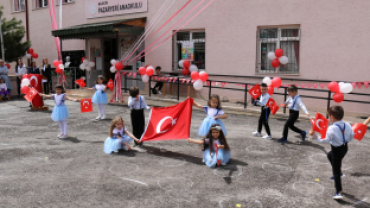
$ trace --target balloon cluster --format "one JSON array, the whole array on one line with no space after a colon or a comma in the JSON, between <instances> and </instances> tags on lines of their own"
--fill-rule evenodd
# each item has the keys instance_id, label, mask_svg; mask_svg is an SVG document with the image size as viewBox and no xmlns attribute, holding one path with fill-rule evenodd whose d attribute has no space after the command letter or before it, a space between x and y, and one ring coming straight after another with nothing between
<instances>
[{"instance_id":1,"label":"balloon cluster","mask_svg":"<svg viewBox=\"0 0 370 208\"><path fill-rule=\"evenodd\" d=\"M270 52L268 53L268 57L271 61L272 59L271 65L275 68L279 67L281 63L282 64L284 65L288 63L288 57L284 56L283 55L283 50L281 49L276 49L275 52Z\"/></svg>"},{"instance_id":2,"label":"balloon cluster","mask_svg":"<svg viewBox=\"0 0 370 208\"><path fill-rule=\"evenodd\" d=\"M274 93L274 88L279 88L281 86L282 82L281 78L279 77L274 77L271 81L270 77L264 77L262 81L264 83L268 86L268 94L271 95Z\"/></svg>"},{"instance_id":3,"label":"balloon cluster","mask_svg":"<svg viewBox=\"0 0 370 208\"><path fill-rule=\"evenodd\" d=\"M64 73L64 66L62 62L57 60L54 60L53 63L53 65L57 68L55 69L56 73L60 74Z\"/></svg>"},{"instance_id":4,"label":"balloon cluster","mask_svg":"<svg viewBox=\"0 0 370 208\"><path fill-rule=\"evenodd\" d=\"M117 61L114 59L113 59L110 61L111 65L110 69L111 73L116 73L116 71L119 71L123 69L123 64L121 62Z\"/></svg>"},{"instance_id":5,"label":"balloon cluster","mask_svg":"<svg viewBox=\"0 0 370 208\"><path fill-rule=\"evenodd\" d=\"M203 87L203 83L207 80L208 80L209 75L204 71L201 71L199 74L198 71L194 71L192 72L191 73L191 77L194 81L195 80L193 84L193 88L197 90L201 90Z\"/></svg>"},{"instance_id":6,"label":"balloon cluster","mask_svg":"<svg viewBox=\"0 0 370 208\"><path fill-rule=\"evenodd\" d=\"M147 82L149 81L149 77L153 75L154 74L154 70L153 66L149 66L145 67L140 67L138 71L141 76L143 82Z\"/></svg>"},{"instance_id":7,"label":"balloon cluster","mask_svg":"<svg viewBox=\"0 0 370 208\"><path fill-rule=\"evenodd\" d=\"M347 83L341 82L338 83L333 81L334 82L330 82L327 87L332 92L334 92L333 99L335 102L339 103L343 101L344 99L344 93L348 94L349 93L353 90L353 87L351 83Z\"/></svg>"},{"instance_id":8,"label":"balloon cluster","mask_svg":"<svg viewBox=\"0 0 370 208\"><path fill-rule=\"evenodd\" d=\"M23 94L27 94L29 92L30 88L29 89L30 81L28 78L25 77L28 75L23 75L23 77L21 83L21 91Z\"/></svg>"},{"instance_id":9,"label":"balloon cluster","mask_svg":"<svg viewBox=\"0 0 370 208\"><path fill-rule=\"evenodd\" d=\"M185 76L190 74L192 72L197 71L198 73L198 67L196 65L192 64L191 64L189 60L180 60L179 63L180 68L184 68L182 70L182 74Z\"/></svg>"},{"instance_id":10,"label":"balloon cluster","mask_svg":"<svg viewBox=\"0 0 370 208\"><path fill-rule=\"evenodd\" d=\"M79 69L90 71L91 69L91 68L95 67L95 62L91 61L91 62L85 57L83 57L81 61L82 61L82 62L79 67L81 68Z\"/></svg>"},{"instance_id":11,"label":"balloon cluster","mask_svg":"<svg viewBox=\"0 0 370 208\"><path fill-rule=\"evenodd\" d=\"M9 70L11 68L10 64L6 63L5 65Z\"/></svg>"},{"instance_id":12,"label":"balloon cluster","mask_svg":"<svg viewBox=\"0 0 370 208\"><path fill-rule=\"evenodd\" d=\"M37 54L34 50L35 49L29 48L27 51L26 57L29 59L32 57L36 59L37 59L39 55L38 56L38 52Z\"/></svg>"}]
</instances>

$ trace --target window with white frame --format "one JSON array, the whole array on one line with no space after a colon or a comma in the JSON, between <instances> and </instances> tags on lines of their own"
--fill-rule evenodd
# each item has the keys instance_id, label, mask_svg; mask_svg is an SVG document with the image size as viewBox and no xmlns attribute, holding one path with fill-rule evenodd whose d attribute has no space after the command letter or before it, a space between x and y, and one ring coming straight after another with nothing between
<instances>
[{"instance_id":1,"label":"window with white frame","mask_svg":"<svg viewBox=\"0 0 370 208\"><path fill-rule=\"evenodd\" d=\"M205 31L183 31L177 32L174 36L174 41L173 45L174 49L173 59L174 63L173 65L173 69L176 70L180 69L178 65L179 60L184 59L188 59L192 60L191 63L197 66L199 70L205 70Z\"/></svg>"},{"instance_id":2,"label":"window with white frame","mask_svg":"<svg viewBox=\"0 0 370 208\"><path fill-rule=\"evenodd\" d=\"M256 72L257 74L262 73L293 74L299 74L300 47L300 29L297 27L285 28L281 28L278 27L274 28L260 28L257 32L257 53ZM279 64L281 65L277 68L273 68L271 64L272 60L268 59L268 52L274 52L277 48L281 48L284 52L284 56L287 56L289 61L286 65Z\"/></svg>"},{"instance_id":3,"label":"window with white frame","mask_svg":"<svg viewBox=\"0 0 370 208\"><path fill-rule=\"evenodd\" d=\"M48 0L36 0L36 8L41 8L49 6L48 5Z\"/></svg>"},{"instance_id":4,"label":"window with white frame","mask_svg":"<svg viewBox=\"0 0 370 208\"><path fill-rule=\"evenodd\" d=\"M16 12L25 11L25 0L13 0L14 10Z\"/></svg>"},{"instance_id":5,"label":"window with white frame","mask_svg":"<svg viewBox=\"0 0 370 208\"><path fill-rule=\"evenodd\" d=\"M74 2L76 0L63 0L63 3L67 3Z\"/></svg>"}]
</instances>

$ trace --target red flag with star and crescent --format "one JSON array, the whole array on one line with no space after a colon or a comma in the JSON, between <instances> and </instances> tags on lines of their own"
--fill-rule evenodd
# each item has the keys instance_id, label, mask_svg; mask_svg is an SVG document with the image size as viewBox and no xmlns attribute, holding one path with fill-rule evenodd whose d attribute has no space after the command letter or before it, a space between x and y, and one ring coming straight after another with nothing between
<instances>
[{"instance_id":1,"label":"red flag with star and crescent","mask_svg":"<svg viewBox=\"0 0 370 208\"><path fill-rule=\"evenodd\" d=\"M367 129L367 125L366 125L359 123L354 123L356 124L352 125L352 129L355 134L353 138L357 139L357 140L361 141L366 133Z\"/></svg>"},{"instance_id":2,"label":"red flag with star and crescent","mask_svg":"<svg viewBox=\"0 0 370 208\"><path fill-rule=\"evenodd\" d=\"M165 140L186 139L190 137L190 131L192 112L193 98L188 98L188 99L176 105L167 107L153 107L151 110L149 120L146 129L141 138L141 141L150 141Z\"/></svg>"},{"instance_id":3,"label":"red flag with star and crescent","mask_svg":"<svg viewBox=\"0 0 370 208\"><path fill-rule=\"evenodd\" d=\"M280 108L272 98L270 98L267 102L267 106L269 107L272 114L275 115L276 113L279 109Z\"/></svg>"},{"instance_id":4,"label":"red flag with star and crescent","mask_svg":"<svg viewBox=\"0 0 370 208\"><path fill-rule=\"evenodd\" d=\"M92 103L91 99L81 99L80 102L81 109L81 113L92 112L93 110Z\"/></svg>"},{"instance_id":5,"label":"red flag with star and crescent","mask_svg":"<svg viewBox=\"0 0 370 208\"><path fill-rule=\"evenodd\" d=\"M327 127L328 129L329 120L325 118L326 117L318 112L317 113L315 119L313 122L311 120L312 126L313 124L312 130L317 132L321 134L321 138L325 139L324 138L326 137Z\"/></svg>"},{"instance_id":6,"label":"red flag with star and crescent","mask_svg":"<svg viewBox=\"0 0 370 208\"><path fill-rule=\"evenodd\" d=\"M257 84L248 91L249 93L253 98L253 99L257 100L256 99L261 96L261 89L259 85Z\"/></svg>"}]
</instances>

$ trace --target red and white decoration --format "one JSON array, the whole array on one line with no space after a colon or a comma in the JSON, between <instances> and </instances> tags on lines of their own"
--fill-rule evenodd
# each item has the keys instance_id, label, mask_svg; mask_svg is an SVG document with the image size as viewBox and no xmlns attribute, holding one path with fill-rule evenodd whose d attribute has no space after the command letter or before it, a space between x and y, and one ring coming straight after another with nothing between
<instances>
[{"instance_id":1,"label":"red and white decoration","mask_svg":"<svg viewBox=\"0 0 370 208\"><path fill-rule=\"evenodd\" d=\"M203 83L208 80L208 75L205 71L201 71L199 74L198 71L194 71L192 72L191 73L191 77L194 82L193 85L194 89L199 91L200 90L203 88Z\"/></svg>"},{"instance_id":2,"label":"red and white decoration","mask_svg":"<svg viewBox=\"0 0 370 208\"><path fill-rule=\"evenodd\" d=\"M311 119L312 127L313 125L312 130L317 132L321 134L321 138L324 139L326 137L327 127L328 129L329 120L324 117L326 116L324 116L318 112L317 113L315 119Z\"/></svg>"},{"instance_id":3,"label":"red and white decoration","mask_svg":"<svg viewBox=\"0 0 370 208\"><path fill-rule=\"evenodd\" d=\"M268 57L271 61L272 59L271 65L275 68L279 67L281 63L282 64L284 65L288 63L288 57L282 55L284 54L282 49L276 49L275 52L270 52L268 53Z\"/></svg>"},{"instance_id":4,"label":"red and white decoration","mask_svg":"<svg viewBox=\"0 0 370 208\"><path fill-rule=\"evenodd\" d=\"M32 56L32 58L37 59L39 55L37 55L39 54L35 52L34 49L30 48L27 50L27 52L26 56L29 60Z\"/></svg>"},{"instance_id":5,"label":"red and white decoration","mask_svg":"<svg viewBox=\"0 0 370 208\"><path fill-rule=\"evenodd\" d=\"M271 95L274 93L274 88L279 88L281 85L282 81L280 77L274 77L271 81L270 77L266 77L261 81L266 84L267 84L268 88L268 94Z\"/></svg>"},{"instance_id":6,"label":"red and white decoration","mask_svg":"<svg viewBox=\"0 0 370 208\"><path fill-rule=\"evenodd\" d=\"M148 82L151 75L152 76L154 74L154 70L153 66L149 66L147 67L140 67L138 71L141 76L143 82ZM135 76L136 76L136 72L135 74L132 75Z\"/></svg>"},{"instance_id":7,"label":"red and white decoration","mask_svg":"<svg viewBox=\"0 0 370 208\"><path fill-rule=\"evenodd\" d=\"M341 82L339 84L336 82L330 82L327 86L330 91L333 92L334 92L333 99L335 102L339 103L343 101L344 100L344 96L343 93L349 94L353 89L353 85L351 83L347 83Z\"/></svg>"},{"instance_id":8,"label":"red and white decoration","mask_svg":"<svg viewBox=\"0 0 370 208\"><path fill-rule=\"evenodd\" d=\"M90 61L85 57L83 57L81 61L82 61L82 62L79 67L80 67L80 69L89 71L93 68L95 67L95 62L91 61ZM64 67L63 68L64 70Z\"/></svg>"},{"instance_id":9,"label":"red and white decoration","mask_svg":"<svg viewBox=\"0 0 370 208\"><path fill-rule=\"evenodd\" d=\"M189 60L180 60L179 63L180 68L184 68L182 70L182 74L185 76L190 74L191 73L195 71L198 72L198 67L195 65L191 64Z\"/></svg>"}]
</instances>

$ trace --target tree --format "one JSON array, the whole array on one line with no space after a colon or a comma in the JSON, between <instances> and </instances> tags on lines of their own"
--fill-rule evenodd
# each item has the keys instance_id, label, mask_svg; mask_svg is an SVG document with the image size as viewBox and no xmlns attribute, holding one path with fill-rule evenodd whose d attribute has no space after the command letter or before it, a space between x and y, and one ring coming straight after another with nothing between
<instances>
[{"instance_id":1,"label":"tree","mask_svg":"<svg viewBox=\"0 0 370 208\"><path fill-rule=\"evenodd\" d=\"M25 29L23 25L21 20L17 20L14 18L8 21L4 18L2 19L1 20L1 24L4 42L5 60L5 62L11 62L15 61L16 62L19 57L23 57L26 53L28 49L31 45L30 41L21 42L25 35ZM2 16L4 7L0 5L0 16ZM0 49L0 55L2 58L2 53Z\"/></svg>"}]
</instances>

